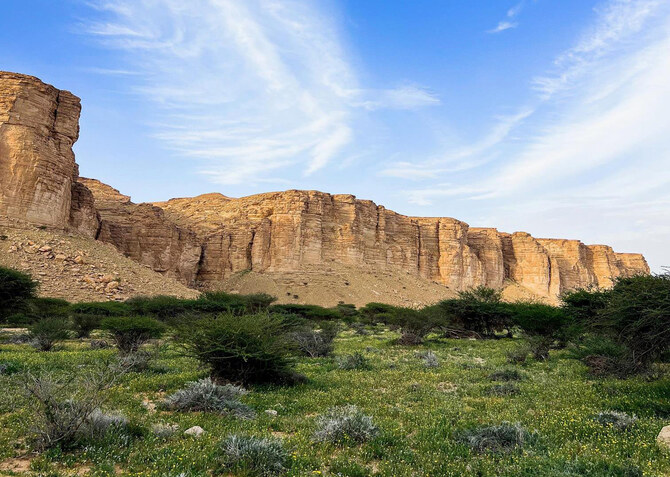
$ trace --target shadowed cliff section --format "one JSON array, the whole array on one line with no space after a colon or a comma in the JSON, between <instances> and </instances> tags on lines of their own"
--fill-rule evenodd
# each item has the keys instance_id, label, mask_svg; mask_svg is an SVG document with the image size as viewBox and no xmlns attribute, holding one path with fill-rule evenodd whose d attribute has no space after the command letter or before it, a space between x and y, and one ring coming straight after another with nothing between
<instances>
[{"instance_id":1,"label":"shadowed cliff section","mask_svg":"<svg viewBox=\"0 0 670 477\"><path fill-rule=\"evenodd\" d=\"M215 193L151 204L136 204L117 190L94 179L79 178L72 147L79 134L80 101L76 96L45 84L33 77L0 71L0 224L45 226L58 231L81 234L114 245L123 255L190 286L226 287L226 282L241 272L251 271L269 275L288 273L296 276L303 272L328 274L334 264L344 270L364 269L374 277L374 271L413 277L446 287L452 292L480 285L498 288L513 286L538 297L553 299L565 289L592 286L610 286L614 277L650 272L643 255L616 253L606 245L586 245L576 240L537 239L524 232L504 233L492 228L474 228L454 218L407 217L351 195L294 190L234 198ZM404 287L393 285L386 288L402 295ZM380 302L391 298L380 296Z\"/></svg>"}]
</instances>

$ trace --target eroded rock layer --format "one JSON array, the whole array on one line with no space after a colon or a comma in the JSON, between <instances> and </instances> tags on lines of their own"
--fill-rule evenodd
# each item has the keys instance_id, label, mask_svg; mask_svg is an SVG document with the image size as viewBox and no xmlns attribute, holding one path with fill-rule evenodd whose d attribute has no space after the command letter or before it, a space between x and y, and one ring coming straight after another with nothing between
<instances>
[{"instance_id":1,"label":"eroded rock layer","mask_svg":"<svg viewBox=\"0 0 670 477\"><path fill-rule=\"evenodd\" d=\"M70 228L70 217L75 195L74 228L88 236L94 236L98 226L95 212L87 208L85 192L76 186L78 171L72 147L79 135L80 99L68 92L59 90L31 76L0 72L0 221L6 223L23 222L60 229Z\"/></svg>"},{"instance_id":2,"label":"eroded rock layer","mask_svg":"<svg viewBox=\"0 0 670 477\"><path fill-rule=\"evenodd\" d=\"M501 288L508 279L521 285L537 296L554 298L564 290L589 286L610 286L614 277L650 272L646 262L640 254L617 254L608 246L596 245L588 246L576 240L537 239L524 232L509 234L490 228L470 228L466 223L450 218L420 218L404 216L365 200L358 200L350 195L332 195L320 192L292 190L233 199L215 193L190 199L177 199L155 204L165 210L167 217L182 227L195 231L203 246L202 256L197 273L198 281L211 284L225 280L233 273L245 270L264 271L294 271L306 266L333 263L371 266L381 270L395 269L438 282L454 290L461 290L480 285Z\"/></svg>"},{"instance_id":3,"label":"eroded rock layer","mask_svg":"<svg viewBox=\"0 0 670 477\"><path fill-rule=\"evenodd\" d=\"M79 178L72 147L79 134L80 99L29 76L0 72L0 224L25 223L73 232L110 243L131 259L190 285L215 286L240 271L291 272L322 267L325 274L332 264L403 273L441 284L455 291L479 285L500 288L511 281L539 297L555 298L562 290L588 286L609 287L615 277L650 272L642 254L618 254L606 245L585 245L577 240L537 239L524 232L502 233L492 228L472 228L457 219L407 217L353 196L294 190L236 198L213 194L152 204L133 204L129 197L96 180Z\"/></svg>"}]
</instances>

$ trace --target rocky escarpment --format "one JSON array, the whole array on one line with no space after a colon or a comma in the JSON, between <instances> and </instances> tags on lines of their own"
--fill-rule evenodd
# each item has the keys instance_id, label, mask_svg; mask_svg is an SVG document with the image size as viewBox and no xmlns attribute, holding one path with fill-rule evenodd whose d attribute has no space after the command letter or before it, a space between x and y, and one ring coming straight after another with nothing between
<instances>
[{"instance_id":1,"label":"rocky escarpment","mask_svg":"<svg viewBox=\"0 0 670 477\"><path fill-rule=\"evenodd\" d=\"M554 298L563 290L588 286L610 286L614 277L650 272L643 256L636 254L618 254L606 245L587 245L575 240L537 239L524 232L503 233L491 228L474 228L454 218L407 217L351 195L333 195L321 192L292 190L235 198L213 194L152 204L136 204L116 190L96 180L79 178L72 147L78 136L79 98L27 76L0 72L0 224L30 224L82 234L114 245L123 255L189 285L217 286L238 272L276 273L323 270L326 275L331 265L404 274L444 285L453 291L480 285L501 288L511 282L536 296Z\"/></svg>"},{"instance_id":2,"label":"rocky escarpment","mask_svg":"<svg viewBox=\"0 0 670 477\"><path fill-rule=\"evenodd\" d=\"M33 77L0 71L0 223L30 223L64 230L71 228L91 237L97 233L98 217L91 207L92 197L76 183L78 172L72 147L79 135L80 99L68 92L59 90Z\"/></svg>"},{"instance_id":3,"label":"rocky escarpment","mask_svg":"<svg viewBox=\"0 0 670 477\"><path fill-rule=\"evenodd\" d=\"M365 200L358 200L350 195L332 195L320 192L290 190L235 199L215 194L188 199L175 199L157 204L173 222L196 232L204 248L197 275L199 280L208 283L223 281L236 272L247 270L266 272L298 270L302 267L330 263L371 267L380 270L398 270L440 283L454 290L461 290L480 285L502 288L506 281L513 281L540 297L555 297L564 290L589 286L610 286L614 277L639 273L650 273L642 255L614 253L611 247L599 245L588 246L576 240L537 239L524 232L503 233L491 228L471 228L466 223L450 218L420 218L401 215Z\"/></svg>"}]
</instances>

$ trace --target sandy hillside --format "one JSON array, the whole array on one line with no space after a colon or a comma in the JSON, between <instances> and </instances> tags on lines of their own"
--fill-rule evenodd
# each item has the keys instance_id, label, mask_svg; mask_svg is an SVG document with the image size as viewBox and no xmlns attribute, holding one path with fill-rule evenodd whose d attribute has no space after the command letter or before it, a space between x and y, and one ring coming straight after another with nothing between
<instances>
[{"instance_id":1,"label":"sandy hillside","mask_svg":"<svg viewBox=\"0 0 670 477\"><path fill-rule=\"evenodd\" d=\"M174 280L166 277L122 255L111 245L90 239L35 229L19 229L0 227L0 265L27 272L40 282L39 295L66 299L73 302L88 301L121 300L140 295L157 295L162 294L183 297L196 297L198 292L188 288Z\"/></svg>"},{"instance_id":2,"label":"sandy hillside","mask_svg":"<svg viewBox=\"0 0 670 477\"><path fill-rule=\"evenodd\" d=\"M217 284L214 288L237 293L268 293L277 297L279 303L315 304L325 306L334 306L340 301L361 306L371 302L381 302L404 306L416 307L430 304L455 295L453 291L440 284L422 279L403 272L383 271L332 264L327 267L307 267L295 272L239 272L224 282Z\"/></svg>"}]
</instances>

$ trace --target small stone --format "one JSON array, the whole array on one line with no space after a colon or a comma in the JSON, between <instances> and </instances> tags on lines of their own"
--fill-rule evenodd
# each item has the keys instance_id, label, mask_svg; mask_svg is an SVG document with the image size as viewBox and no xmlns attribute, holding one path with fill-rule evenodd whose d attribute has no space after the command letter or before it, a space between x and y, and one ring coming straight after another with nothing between
<instances>
[{"instance_id":1,"label":"small stone","mask_svg":"<svg viewBox=\"0 0 670 477\"><path fill-rule=\"evenodd\" d=\"M52 251L52 247L46 245L39 248L39 251L45 253L43 252L48 252Z\"/></svg>"},{"instance_id":2,"label":"small stone","mask_svg":"<svg viewBox=\"0 0 670 477\"><path fill-rule=\"evenodd\" d=\"M278 413L276 410L272 409L268 409L264 411L268 416L275 417L279 414Z\"/></svg>"},{"instance_id":3,"label":"small stone","mask_svg":"<svg viewBox=\"0 0 670 477\"><path fill-rule=\"evenodd\" d=\"M112 275L106 274L108 275L103 275L100 279L101 282L105 283L109 283L113 281L116 281L115 277Z\"/></svg>"},{"instance_id":4,"label":"small stone","mask_svg":"<svg viewBox=\"0 0 670 477\"><path fill-rule=\"evenodd\" d=\"M199 426L194 426L184 431L184 435L190 435L196 437L196 438L201 436L205 431Z\"/></svg>"},{"instance_id":5,"label":"small stone","mask_svg":"<svg viewBox=\"0 0 670 477\"><path fill-rule=\"evenodd\" d=\"M55 257L56 260L62 261L66 260L67 256L63 254L56 254Z\"/></svg>"},{"instance_id":6,"label":"small stone","mask_svg":"<svg viewBox=\"0 0 670 477\"><path fill-rule=\"evenodd\" d=\"M105 288L107 292L114 290L115 290L119 288L119 282L117 281L112 281L108 283L107 284Z\"/></svg>"},{"instance_id":7,"label":"small stone","mask_svg":"<svg viewBox=\"0 0 670 477\"><path fill-rule=\"evenodd\" d=\"M657 437L657 443L661 449L667 452L670 452L670 425L663 427Z\"/></svg>"},{"instance_id":8,"label":"small stone","mask_svg":"<svg viewBox=\"0 0 670 477\"><path fill-rule=\"evenodd\" d=\"M148 400L143 400L142 405L148 412L152 413L156 411L156 404Z\"/></svg>"},{"instance_id":9,"label":"small stone","mask_svg":"<svg viewBox=\"0 0 670 477\"><path fill-rule=\"evenodd\" d=\"M84 259L81 255L77 255L74 260L74 262L78 264L82 264L86 262L85 261Z\"/></svg>"}]
</instances>

